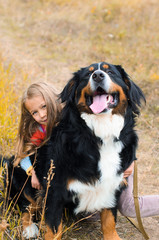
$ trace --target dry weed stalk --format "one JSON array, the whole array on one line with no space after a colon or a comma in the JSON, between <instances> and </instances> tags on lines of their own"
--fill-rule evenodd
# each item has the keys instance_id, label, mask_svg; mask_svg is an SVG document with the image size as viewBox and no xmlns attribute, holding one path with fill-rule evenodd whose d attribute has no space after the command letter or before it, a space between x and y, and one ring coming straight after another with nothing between
<instances>
[{"instance_id":1,"label":"dry weed stalk","mask_svg":"<svg viewBox=\"0 0 159 240\"><path fill-rule=\"evenodd\" d=\"M2 216L4 216L5 209L7 208L7 204L8 202L7 197L7 193L9 184L8 175L8 171L7 164L5 164L3 170L4 170L4 174L6 179L5 183L6 181L6 185L4 191L4 202ZM3 161L3 156L2 158L2 163Z\"/></svg>"},{"instance_id":2,"label":"dry weed stalk","mask_svg":"<svg viewBox=\"0 0 159 240\"><path fill-rule=\"evenodd\" d=\"M39 238L41 227L42 227L42 223L44 218L46 203L47 198L50 185L50 184L53 179L55 172L54 174L53 169L55 169L55 167L52 158L50 161L50 166L49 170L47 174L47 186L44 200L42 213L41 215L41 219L39 228L39 232L38 236Z\"/></svg>"},{"instance_id":3,"label":"dry weed stalk","mask_svg":"<svg viewBox=\"0 0 159 240\"><path fill-rule=\"evenodd\" d=\"M29 177L28 175L18 195L16 201L15 201L11 211L7 219L7 221L8 221L15 206L16 205L19 198L22 192L23 191L26 184L29 178ZM12 174L11 177L10 188L11 190L12 178L13 180L14 166L13 168ZM35 153L35 155L33 165L34 167L36 160L37 154L37 150ZM10 195L10 192L9 193ZM9 196L8 197L9 199Z\"/></svg>"},{"instance_id":4,"label":"dry weed stalk","mask_svg":"<svg viewBox=\"0 0 159 240\"><path fill-rule=\"evenodd\" d=\"M2 223L1 221L0 225L1 239L3 239L4 231L6 234L6 230L9 225L5 219L2 219Z\"/></svg>"},{"instance_id":5,"label":"dry weed stalk","mask_svg":"<svg viewBox=\"0 0 159 240\"><path fill-rule=\"evenodd\" d=\"M8 238L9 236L9 239L13 240L13 239L9 234L7 231L7 228L9 225L5 219L4 218L0 224L0 232L2 232L1 235L1 239L3 240L4 234L4 232L7 236Z\"/></svg>"},{"instance_id":6,"label":"dry weed stalk","mask_svg":"<svg viewBox=\"0 0 159 240\"><path fill-rule=\"evenodd\" d=\"M19 198L22 192L23 191L26 184L28 180L29 176L28 176L24 184L23 183L23 188L22 186L21 190L18 195L16 201L15 201L10 213L7 219L7 222L10 218L12 213L15 206L16 205Z\"/></svg>"},{"instance_id":7,"label":"dry weed stalk","mask_svg":"<svg viewBox=\"0 0 159 240\"><path fill-rule=\"evenodd\" d=\"M10 240L14 240L13 239L8 233L7 230L5 230L5 234L9 237Z\"/></svg>"},{"instance_id":8,"label":"dry weed stalk","mask_svg":"<svg viewBox=\"0 0 159 240\"><path fill-rule=\"evenodd\" d=\"M6 209L8 209L9 200L10 196L10 194L12 183L14 171L14 167L13 167L11 176L11 180L9 184L9 180L8 169L7 164L5 164L5 168L7 173L6 177L6 181L7 185L5 191L6 191L5 194L6 194L5 201L7 196L7 201L5 210ZM9 186L9 190L8 192L8 188ZM14 199L16 197L15 195Z\"/></svg>"}]
</instances>

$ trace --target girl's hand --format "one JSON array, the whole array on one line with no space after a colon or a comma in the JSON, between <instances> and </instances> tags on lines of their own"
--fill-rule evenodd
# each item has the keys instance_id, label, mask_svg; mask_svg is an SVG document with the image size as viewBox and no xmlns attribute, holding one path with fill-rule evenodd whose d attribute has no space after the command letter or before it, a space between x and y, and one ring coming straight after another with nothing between
<instances>
[{"instance_id":1,"label":"girl's hand","mask_svg":"<svg viewBox=\"0 0 159 240\"><path fill-rule=\"evenodd\" d=\"M32 170L31 183L32 187L39 190L42 189L42 186L41 186L39 181L34 170L35 169Z\"/></svg>"},{"instance_id":2,"label":"girl's hand","mask_svg":"<svg viewBox=\"0 0 159 240\"><path fill-rule=\"evenodd\" d=\"M125 178L130 176L132 174L134 167L134 162L132 162L132 164L125 170L123 178L124 177Z\"/></svg>"}]
</instances>

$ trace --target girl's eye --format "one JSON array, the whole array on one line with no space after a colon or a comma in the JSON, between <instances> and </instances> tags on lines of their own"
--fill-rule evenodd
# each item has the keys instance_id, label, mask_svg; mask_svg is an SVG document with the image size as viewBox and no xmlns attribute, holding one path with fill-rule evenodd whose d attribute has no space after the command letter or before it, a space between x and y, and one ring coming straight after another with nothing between
<instances>
[{"instance_id":1,"label":"girl's eye","mask_svg":"<svg viewBox=\"0 0 159 240\"><path fill-rule=\"evenodd\" d=\"M42 108L46 108L46 105L43 105Z\"/></svg>"},{"instance_id":2,"label":"girl's eye","mask_svg":"<svg viewBox=\"0 0 159 240\"><path fill-rule=\"evenodd\" d=\"M36 111L32 113L33 116L37 114L37 111Z\"/></svg>"}]
</instances>

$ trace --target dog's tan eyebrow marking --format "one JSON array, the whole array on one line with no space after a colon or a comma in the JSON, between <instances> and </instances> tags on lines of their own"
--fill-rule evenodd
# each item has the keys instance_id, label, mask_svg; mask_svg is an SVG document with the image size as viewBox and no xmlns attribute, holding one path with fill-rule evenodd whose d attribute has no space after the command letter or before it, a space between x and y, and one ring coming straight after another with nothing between
<instances>
[{"instance_id":1,"label":"dog's tan eyebrow marking","mask_svg":"<svg viewBox=\"0 0 159 240\"><path fill-rule=\"evenodd\" d=\"M94 67L92 65L89 69L89 71L93 71L94 69Z\"/></svg>"},{"instance_id":2,"label":"dog's tan eyebrow marking","mask_svg":"<svg viewBox=\"0 0 159 240\"><path fill-rule=\"evenodd\" d=\"M108 69L110 67L106 64L104 64L103 67L104 69Z\"/></svg>"}]
</instances>

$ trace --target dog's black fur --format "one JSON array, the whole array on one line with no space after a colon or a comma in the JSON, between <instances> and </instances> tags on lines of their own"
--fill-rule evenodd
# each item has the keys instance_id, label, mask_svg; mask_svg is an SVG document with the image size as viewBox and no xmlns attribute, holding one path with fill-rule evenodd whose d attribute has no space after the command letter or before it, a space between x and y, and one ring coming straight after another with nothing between
<instances>
[{"instance_id":1,"label":"dog's black fur","mask_svg":"<svg viewBox=\"0 0 159 240\"><path fill-rule=\"evenodd\" d=\"M144 95L139 87L133 82L125 71L121 66L104 63L99 64L93 64L89 67L83 68L76 72L73 77L66 85L60 96L62 101L65 105L61 114L61 119L58 125L53 129L51 137L47 144L39 149L36 161L35 170L41 184L45 192L47 185L47 174L50 167L50 162L52 159L55 167L53 170L55 174L51 182L47 197L45 219L47 225L53 233L58 230L62 217L62 212L65 205L72 201L79 207L82 193L79 193L74 184L77 181L84 184L79 186L94 186L100 182L105 170L98 166L101 161L101 149L106 143L106 138L99 135L108 131L107 123L102 125L100 118L111 118L115 116L123 121L123 125L120 130L119 134L111 133L112 145L116 149L116 143L122 146L120 151L117 154L119 163L118 167L114 166L115 173L114 178L118 178L129 166L136 158L136 151L138 139L137 135L134 129L137 115L139 115L142 98L145 101ZM11 195L12 197L21 188L27 177L24 171L20 168L15 168L14 172ZM30 179L29 179L19 200L20 206L23 212L30 202L25 198L26 194L35 200L36 189L31 188ZM102 93L106 95L108 100L106 107L96 114L91 107L93 102L97 95L101 98ZM114 191L115 202L111 202L110 206L106 203L104 207L100 207L100 199L98 199L99 205L97 209L101 211L105 208L110 209L116 219L116 211L118 199L121 191L120 182L118 187ZM94 114L99 126L104 126L100 134L96 134L97 125L90 126L87 122ZM86 211L91 211L88 206L84 207ZM32 162L34 161L34 156L31 156ZM107 161L107 154L104 159ZM84 112L85 117L81 117ZM9 167L11 173L11 168Z\"/></svg>"}]
</instances>

